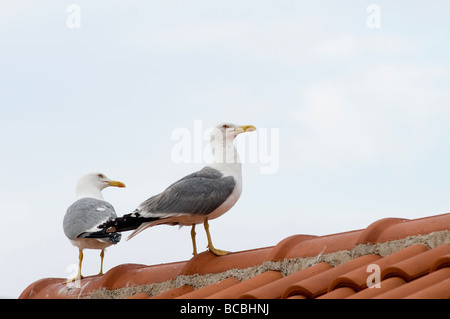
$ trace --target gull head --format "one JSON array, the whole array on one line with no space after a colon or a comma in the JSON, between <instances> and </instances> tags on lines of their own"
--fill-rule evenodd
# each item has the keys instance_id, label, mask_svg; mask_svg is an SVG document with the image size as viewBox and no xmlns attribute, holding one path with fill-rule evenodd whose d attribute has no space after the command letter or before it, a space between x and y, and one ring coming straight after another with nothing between
<instances>
[{"instance_id":1,"label":"gull head","mask_svg":"<svg viewBox=\"0 0 450 319\"><path fill-rule=\"evenodd\" d=\"M245 132L251 132L256 130L256 128L252 125L237 125L229 123L221 123L212 131L211 138L219 141L232 140L238 135Z\"/></svg>"},{"instance_id":2,"label":"gull head","mask_svg":"<svg viewBox=\"0 0 450 319\"><path fill-rule=\"evenodd\" d=\"M222 123L213 129L211 135L211 140L210 144L215 163L225 163L229 164L236 163L240 163L239 157L235 148L233 142L237 135L241 134L245 132L251 132L257 129L252 125L237 125L229 123Z\"/></svg>"},{"instance_id":3,"label":"gull head","mask_svg":"<svg viewBox=\"0 0 450 319\"><path fill-rule=\"evenodd\" d=\"M109 179L107 176L101 173L96 172L94 173L90 173L82 176L79 180L77 184L76 192L78 197L90 197L102 199L101 195L101 191L107 187L111 186L123 188L125 184L121 182Z\"/></svg>"}]
</instances>

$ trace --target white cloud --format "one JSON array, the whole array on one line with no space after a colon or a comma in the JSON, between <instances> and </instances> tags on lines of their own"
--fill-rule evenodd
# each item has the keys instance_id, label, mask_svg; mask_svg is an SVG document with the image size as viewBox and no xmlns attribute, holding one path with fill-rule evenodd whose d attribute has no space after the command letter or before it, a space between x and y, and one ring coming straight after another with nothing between
<instances>
[{"instance_id":1,"label":"white cloud","mask_svg":"<svg viewBox=\"0 0 450 319\"><path fill-rule=\"evenodd\" d=\"M348 164L357 162L398 158L409 155L424 148L433 136L433 121L443 116L449 116L450 93L432 85L433 81L442 73L433 68L410 66L404 67L383 65L361 66L346 78L337 78L318 81L300 89L299 107L293 111L293 120L299 127L296 147L303 165L333 168L340 168Z\"/></svg>"},{"instance_id":2,"label":"white cloud","mask_svg":"<svg viewBox=\"0 0 450 319\"><path fill-rule=\"evenodd\" d=\"M408 40L403 38L385 34L377 34L375 35L370 35L362 39L362 46L367 50L377 54L387 55L394 54L398 54L414 50L417 46L416 44Z\"/></svg>"},{"instance_id":3,"label":"white cloud","mask_svg":"<svg viewBox=\"0 0 450 319\"><path fill-rule=\"evenodd\" d=\"M338 36L333 38L318 45L317 49L317 53L322 56L328 57L332 57L346 55L350 55L355 54L357 50L359 45L355 37L349 36Z\"/></svg>"},{"instance_id":4,"label":"white cloud","mask_svg":"<svg viewBox=\"0 0 450 319\"><path fill-rule=\"evenodd\" d=\"M274 20L261 24L244 21L235 21L214 24L180 25L167 29L153 30L132 35L131 42L141 46L148 46L155 47L165 50L204 51L209 49L232 50L252 56L273 59L286 64L298 65L312 62L309 60L317 55L315 49L324 33L323 24L318 18L302 17L297 19L288 19Z\"/></svg>"},{"instance_id":5,"label":"white cloud","mask_svg":"<svg viewBox=\"0 0 450 319\"><path fill-rule=\"evenodd\" d=\"M152 43L152 45L171 48L182 48L186 50L199 48L203 48L206 46L211 46L235 44L242 44L246 37L251 31L250 25L246 23L234 22L232 23L209 25L180 25L167 30L153 30L149 33L133 37L133 40Z\"/></svg>"},{"instance_id":6,"label":"white cloud","mask_svg":"<svg viewBox=\"0 0 450 319\"><path fill-rule=\"evenodd\" d=\"M404 38L386 34L378 34L363 36L358 36L350 34L336 34L329 38L321 39L317 47L317 54L322 57L326 58L325 62L331 58L351 58L359 54L368 53L373 53L377 55L398 55L403 53L410 52L418 46L414 43Z\"/></svg>"},{"instance_id":7,"label":"white cloud","mask_svg":"<svg viewBox=\"0 0 450 319\"><path fill-rule=\"evenodd\" d=\"M412 42L403 38L387 34L381 34L358 36L353 33L343 34L327 30L327 26L331 22L315 17L304 16L296 19L280 19L259 23L248 21L231 21L222 23L192 24L179 24L167 29L155 29L131 35L131 42L140 46L148 46L164 50L199 51L204 52L217 49L220 53L232 51L256 58L262 58L293 66L297 66L315 63L334 62L338 59L347 59L363 53L369 52L379 55L396 55L413 50L417 46Z\"/></svg>"}]
</instances>

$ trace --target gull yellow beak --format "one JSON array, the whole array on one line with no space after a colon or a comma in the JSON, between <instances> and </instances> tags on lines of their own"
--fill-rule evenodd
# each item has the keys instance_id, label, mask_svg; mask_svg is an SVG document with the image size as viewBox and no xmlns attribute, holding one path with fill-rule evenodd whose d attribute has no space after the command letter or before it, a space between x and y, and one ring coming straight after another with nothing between
<instances>
[{"instance_id":1,"label":"gull yellow beak","mask_svg":"<svg viewBox=\"0 0 450 319\"><path fill-rule=\"evenodd\" d=\"M246 125L238 127L240 128L244 131L242 132L251 132L256 130L256 127L252 125Z\"/></svg>"},{"instance_id":2,"label":"gull yellow beak","mask_svg":"<svg viewBox=\"0 0 450 319\"><path fill-rule=\"evenodd\" d=\"M117 181L108 181L108 184L111 186L123 188L126 187L124 183Z\"/></svg>"}]
</instances>

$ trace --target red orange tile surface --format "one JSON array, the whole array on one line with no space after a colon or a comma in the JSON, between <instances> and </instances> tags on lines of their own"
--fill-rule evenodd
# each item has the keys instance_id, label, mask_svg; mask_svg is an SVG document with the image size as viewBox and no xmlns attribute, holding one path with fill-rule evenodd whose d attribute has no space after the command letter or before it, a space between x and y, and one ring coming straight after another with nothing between
<instances>
[{"instance_id":1,"label":"red orange tile surface","mask_svg":"<svg viewBox=\"0 0 450 319\"><path fill-rule=\"evenodd\" d=\"M318 298L322 299L411 298L450 298L450 213L417 219L386 218L376 221L364 229L323 236L304 235L300 234L288 237L273 246L231 253L225 256L216 256L208 252L201 253L187 261L157 265L123 264L110 269L105 275L87 277L70 287L63 283L64 278L45 278L32 283L22 293L19 298L162 298L166 299L175 298L193 299L198 298L226 299L239 298L275 299L279 298L300 299Z\"/></svg>"}]
</instances>

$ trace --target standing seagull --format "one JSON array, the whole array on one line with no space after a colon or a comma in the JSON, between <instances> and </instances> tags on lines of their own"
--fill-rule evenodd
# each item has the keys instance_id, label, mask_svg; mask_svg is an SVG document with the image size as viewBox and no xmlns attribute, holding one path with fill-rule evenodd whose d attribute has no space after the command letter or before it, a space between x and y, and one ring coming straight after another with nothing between
<instances>
[{"instance_id":1,"label":"standing seagull","mask_svg":"<svg viewBox=\"0 0 450 319\"><path fill-rule=\"evenodd\" d=\"M121 233L109 233L99 232L97 227L101 224L117 217L114 209L112 205L104 200L101 191L108 186L125 187L125 184L108 179L104 174L98 173L91 173L81 177L77 183L76 192L77 200L68 208L63 221L64 232L74 246L78 247L79 251L79 263L78 272L75 278L69 281L73 281L84 278L81 274L81 269L83 257L83 249L100 249L101 265L99 274L103 274L103 267L104 249L119 242L121 238Z\"/></svg>"},{"instance_id":2,"label":"standing seagull","mask_svg":"<svg viewBox=\"0 0 450 319\"><path fill-rule=\"evenodd\" d=\"M222 124L213 130L210 143L214 159L213 163L198 171L184 177L171 185L161 193L146 200L132 213L108 222L100 226L107 233L134 230L128 239L132 238L146 228L161 224L188 226L192 226L191 235L194 256L197 255L195 225L203 222L207 237L209 250L216 255L227 255L226 251L214 248L210 234L208 220L215 219L228 211L238 200L242 191L242 170L238 154L233 142L236 136L244 132L250 132L257 129L252 125L238 126L231 124Z\"/></svg>"}]
</instances>

